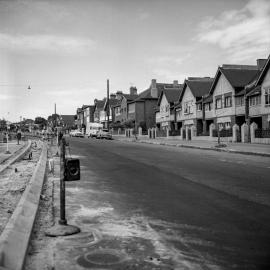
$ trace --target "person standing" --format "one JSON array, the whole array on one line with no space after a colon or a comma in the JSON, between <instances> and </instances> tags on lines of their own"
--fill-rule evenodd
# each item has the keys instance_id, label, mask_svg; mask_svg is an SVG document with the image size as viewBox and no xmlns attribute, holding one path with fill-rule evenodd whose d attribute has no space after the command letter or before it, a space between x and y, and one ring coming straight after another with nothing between
<instances>
[{"instance_id":1,"label":"person standing","mask_svg":"<svg viewBox=\"0 0 270 270\"><path fill-rule=\"evenodd\" d=\"M17 139L17 143L19 146L21 138L22 137L21 130L18 130L16 135Z\"/></svg>"}]
</instances>

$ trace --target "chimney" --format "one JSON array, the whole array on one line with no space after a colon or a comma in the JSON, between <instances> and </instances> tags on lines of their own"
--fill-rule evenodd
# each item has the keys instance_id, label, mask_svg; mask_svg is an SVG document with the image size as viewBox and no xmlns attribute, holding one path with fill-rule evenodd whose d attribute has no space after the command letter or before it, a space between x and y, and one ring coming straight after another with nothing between
<instances>
[{"instance_id":1,"label":"chimney","mask_svg":"<svg viewBox=\"0 0 270 270\"><path fill-rule=\"evenodd\" d=\"M257 59L257 66L259 70L262 70L267 61L267 59Z\"/></svg>"},{"instance_id":2,"label":"chimney","mask_svg":"<svg viewBox=\"0 0 270 270\"><path fill-rule=\"evenodd\" d=\"M116 94L116 98L119 99L120 99L123 93L121 92L123 91L117 91Z\"/></svg>"},{"instance_id":3,"label":"chimney","mask_svg":"<svg viewBox=\"0 0 270 270\"><path fill-rule=\"evenodd\" d=\"M154 98L158 98L158 91L156 85L156 79L152 79L151 86L151 96Z\"/></svg>"},{"instance_id":4,"label":"chimney","mask_svg":"<svg viewBox=\"0 0 270 270\"><path fill-rule=\"evenodd\" d=\"M111 93L110 95L110 99L115 99L116 98L116 94Z\"/></svg>"},{"instance_id":5,"label":"chimney","mask_svg":"<svg viewBox=\"0 0 270 270\"><path fill-rule=\"evenodd\" d=\"M131 88L130 86L130 95L137 95L137 88L132 86Z\"/></svg>"},{"instance_id":6,"label":"chimney","mask_svg":"<svg viewBox=\"0 0 270 270\"><path fill-rule=\"evenodd\" d=\"M173 83L173 87L176 88L178 87L178 80L174 80Z\"/></svg>"}]
</instances>

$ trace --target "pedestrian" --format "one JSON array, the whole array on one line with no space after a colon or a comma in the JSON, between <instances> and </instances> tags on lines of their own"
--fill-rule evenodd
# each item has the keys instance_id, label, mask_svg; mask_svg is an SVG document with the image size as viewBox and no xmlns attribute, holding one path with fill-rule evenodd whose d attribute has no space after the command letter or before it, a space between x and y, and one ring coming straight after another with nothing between
<instances>
[{"instance_id":1,"label":"pedestrian","mask_svg":"<svg viewBox=\"0 0 270 270\"><path fill-rule=\"evenodd\" d=\"M63 136L63 134L61 130L58 134L58 146L60 146L61 140Z\"/></svg>"},{"instance_id":2,"label":"pedestrian","mask_svg":"<svg viewBox=\"0 0 270 270\"><path fill-rule=\"evenodd\" d=\"M16 135L17 139L17 143L19 146L20 142L22 135L20 130L18 130Z\"/></svg>"}]
</instances>

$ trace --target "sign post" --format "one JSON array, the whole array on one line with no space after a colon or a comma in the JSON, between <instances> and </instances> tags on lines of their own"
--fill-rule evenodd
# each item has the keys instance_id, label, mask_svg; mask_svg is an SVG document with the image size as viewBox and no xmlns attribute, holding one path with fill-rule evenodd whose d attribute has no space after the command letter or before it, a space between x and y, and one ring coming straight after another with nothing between
<instances>
[{"instance_id":1,"label":"sign post","mask_svg":"<svg viewBox=\"0 0 270 270\"><path fill-rule=\"evenodd\" d=\"M51 228L47 231L44 233L48 236L56 237L57 236L65 236L75 234L80 232L80 230L77 226L69 225L67 222L65 214L65 181L67 181L67 170L65 152L66 154L65 148L67 144L66 143L65 138L62 137L59 143L60 143L60 219L58 220L58 224L56 224Z\"/></svg>"}]
</instances>

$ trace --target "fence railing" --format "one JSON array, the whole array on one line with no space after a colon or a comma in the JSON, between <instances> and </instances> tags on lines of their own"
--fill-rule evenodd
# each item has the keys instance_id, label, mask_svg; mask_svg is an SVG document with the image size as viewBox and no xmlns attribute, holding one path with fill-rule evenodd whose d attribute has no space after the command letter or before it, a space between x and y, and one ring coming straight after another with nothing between
<instances>
[{"instance_id":1,"label":"fence railing","mask_svg":"<svg viewBox=\"0 0 270 270\"><path fill-rule=\"evenodd\" d=\"M223 129L219 131L219 136L222 137L232 137L233 135L232 129ZM218 132L217 130L213 130L213 137L218 137Z\"/></svg>"},{"instance_id":2,"label":"fence railing","mask_svg":"<svg viewBox=\"0 0 270 270\"><path fill-rule=\"evenodd\" d=\"M180 130L170 130L169 132L169 136L180 136L181 132L180 134Z\"/></svg>"},{"instance_id":3,"label":"fence railing","mask_svg":"<svg viewBox=\"0 0 270 270\"><path fill-rule=\"evenodd\" d=\"M256 129L255 132L255 138L270 138L270 129Z\"/></svg>"},{"instance_id":4,"label":"fence railing","mask_svg":"<svg viewBox=\"0 0 270 270\"><path fill-rule=\"evenodd\" d=\"M159 137L166 137L167 135L167 134L166 130L157 130L156 132L156 136Z\"/></svg>"},{"instance_id":5,"label":"fence railing","mask_svg":"<svg viewBox=\"0 0 270 270\"><path fill-rule=\"evenodd\" d=\"M197 133L197 136L210 136L210 135L209 131L205 132L201 132Z\"/></svg>"},{"instance_id":6,"label":"fence railing","mask_svg":"<svg viewBox=\"0 0 270 270\"><path fill-rule=\"evenodd\" d=\"M142 135L148 135L148 131L146 130L144 131L142 131Z\"/></svg>"}]
</instances>

